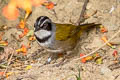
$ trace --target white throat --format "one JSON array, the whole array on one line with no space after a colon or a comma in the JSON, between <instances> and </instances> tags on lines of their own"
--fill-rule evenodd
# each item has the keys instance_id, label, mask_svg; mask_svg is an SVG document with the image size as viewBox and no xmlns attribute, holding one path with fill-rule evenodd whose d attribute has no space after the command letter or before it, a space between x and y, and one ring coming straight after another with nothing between
<instances>
[{"instance_id":1,"label":"white throat","mask_svg":"<svg viewBox=\"0 0 120 80\"><path fill-rule=\"evenodd\" d=\"M51 35L51 32L46 30L38 30L40 31L36 31L35 34L38 38L42 39L46 37Z\"/></svg>"}]
</instances>

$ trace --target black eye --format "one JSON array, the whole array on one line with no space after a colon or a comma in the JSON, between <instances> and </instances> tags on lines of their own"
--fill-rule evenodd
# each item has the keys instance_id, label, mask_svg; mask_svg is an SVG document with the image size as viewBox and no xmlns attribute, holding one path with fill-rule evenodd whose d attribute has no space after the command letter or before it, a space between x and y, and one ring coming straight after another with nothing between
<instances>
[{"instance_id":1,"label":"black eye","mask_svg":"<svg viewBox=\"0 0 120 80\"><path fill-rule=\"evenodd\" d=\"M43 29L50 31L52 28L51 23L46 23L43 25Z\"/></svg>"},{"instance_id":2,"label":"black eye","mask_svg":"<svg viewBox=\"0 0 120 80\"><path fill-rule=\"evenodd\" d=\"M45 26L42 28L44 28L48 27L48 23L46 23L42 26Z\"/></svg>"}]
</instances>

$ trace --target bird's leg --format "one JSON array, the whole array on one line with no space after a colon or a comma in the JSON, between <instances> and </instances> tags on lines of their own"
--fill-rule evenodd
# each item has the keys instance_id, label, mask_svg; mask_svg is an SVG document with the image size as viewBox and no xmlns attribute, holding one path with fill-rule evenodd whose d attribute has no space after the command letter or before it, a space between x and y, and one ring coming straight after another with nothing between
<instances>
[{"instance_id":1,"label":"bird's leg","mask_svg":"<svg viewBox=\"0 0 120 80\"><path fill-rule=\"evenodd\" d=\"M53 63L55 63L58 58L58 56L59 54L57 53L63 53L64 51L60 49L58 50L54 50L46 49L47 53L48 51L50 55L49 56L47 60L44 64L44 65L52 63L51 62L51 61L55 60Z\"/></svg>"},{"instance_id":2,"label":"bird's leg","mask_svg":"<svg viewBox=\"0 0 120 80\"><path fill-rule=\"evenodd\" d=\"M68 51L67 50L66 55L65 54L62 60L63 61L59 61L61 62L55 65L55 66L60 67L58 66L62 65L68 61L64 61L69 58L69 57L72 52L73 51Z\"/></svg>"}]
</instances>

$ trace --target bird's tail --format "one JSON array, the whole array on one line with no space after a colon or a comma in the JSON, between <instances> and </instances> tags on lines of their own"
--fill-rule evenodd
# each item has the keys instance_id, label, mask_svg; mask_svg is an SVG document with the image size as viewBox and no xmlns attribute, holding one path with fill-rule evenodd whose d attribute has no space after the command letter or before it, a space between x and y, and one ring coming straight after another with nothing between
<instances>
[{"instance_id":1,"label":"bird's tail","mask_svg":"<svg viewBox=\"0 0 120 80\"><path fill-rule=\"evenodd\" d=\"M82 24L77 27L80 28L82 30L84 30L92 28L98 27L102 24L89 23L87 24Z\"/></svg>"},{"instance_id":2,"label":"bird's tail","mask_svg":"<svg viewBox=\"0 0 120 80\"><path fill-rule=\"evenodd\" d=\"M87 24L82 24L78 26L77 27L75 31L75 35L78 37L80 37L84 31L85 32L87 30L89 30L96 27L98 27L102 24L89 23Z\"/></svg>"}]
</instances>

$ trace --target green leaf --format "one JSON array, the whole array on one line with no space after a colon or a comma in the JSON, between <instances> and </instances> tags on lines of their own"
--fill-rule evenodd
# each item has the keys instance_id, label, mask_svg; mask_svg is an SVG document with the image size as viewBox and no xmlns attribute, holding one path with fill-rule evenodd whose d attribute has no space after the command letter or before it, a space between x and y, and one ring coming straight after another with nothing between
<instances>
[{"instance_id":1,"label":"green leaf","mask_svg":"<svg viewBox=\"0 0 120 80\"><path fill-rule=\"evenodd\" d=\"M75 75L77 80L81 80L80 73L80 68L78 68L79 74L77 75Z\"/></svg>"}]
</instances>

